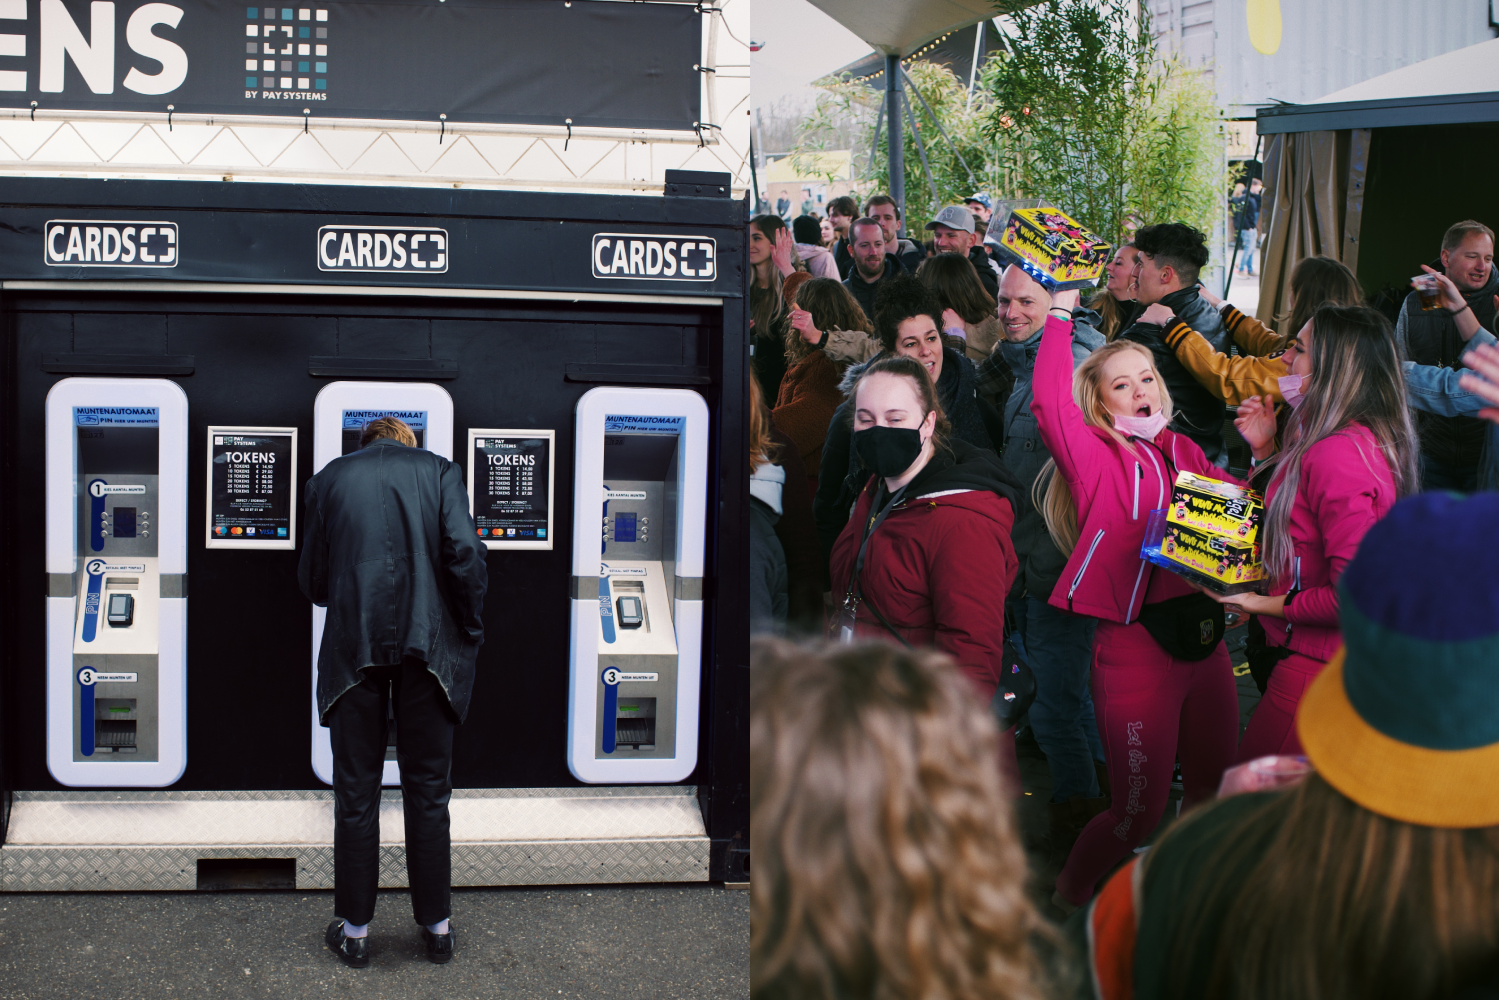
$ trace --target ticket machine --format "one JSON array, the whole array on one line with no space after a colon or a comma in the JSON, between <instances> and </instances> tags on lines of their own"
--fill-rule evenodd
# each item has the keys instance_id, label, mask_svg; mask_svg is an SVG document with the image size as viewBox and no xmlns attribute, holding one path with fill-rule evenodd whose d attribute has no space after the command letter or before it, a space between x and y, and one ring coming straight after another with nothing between
<instances>
[{"instance_id":1,"label":"ticket machine","mask_svg":"<svg viewBox=\"0 0 1500 1000\"><path fill-rule=\"evenodd\" d=\"M380 417L395 416L412 428L419 446L451 460L453 441L453 403L448 391L435 383L398 383L341 381L329 383L318 393L314 405L313 448L313 471L314 475L335 458L359 450L361 432L366 424ZM329 731L319 723L317 706L318 660L327 609L314 606L312 628L312 761L315 774L323 781L332 784L333 762ZM391 719L382 784L397 785L400 781L395 751L395 728Z\"/></svg>"},{"instance_id":2,"label":"ticket machine","mask_svg":"<svg viewBox=\"0 0 1500 1000\"><path fill-rule=\"evenodd\" d=\"M568 766L575 777L584 782L672 782L686 779L696 765L700 689L707 470L708 410L701 396L689 390L601 387L586 392L577 403L568 734Z\"/></svg>"},{"instance_id":3,"label":"ticket machine","mask_svg":"<svg viewBox=\"0 0 1500 1000\"><path fill-rule=\"evenodd\" d=\"M177 383L159 379L68 378L55 383L46 399L47 765L55 780L69 786L167 786L178 780L186 766L186 582L187 398Z\"/></svg>"}]
</instances>

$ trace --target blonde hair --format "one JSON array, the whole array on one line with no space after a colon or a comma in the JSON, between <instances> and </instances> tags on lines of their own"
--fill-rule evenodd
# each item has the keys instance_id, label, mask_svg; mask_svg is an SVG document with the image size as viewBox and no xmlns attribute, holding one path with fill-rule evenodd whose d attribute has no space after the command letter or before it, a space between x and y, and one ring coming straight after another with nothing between
<instances>
[{"instance_id":1,"label":"blonde hair","mask_svg":"<svg viewBox=\"0 0 1500 1000\"><path fill-rule=\"evenodd\" d=\"M1162 873L1159 894L1174 912L1161 997L1209 996L1235 1000L1352 1000L1371 997L1445 997L1459 995L1463 987L1494 981L1497 939L1497 828L1445 829L1406 823L1379 815L1350 800L1314 772L1297 787L1268 797L1205 845L1179 849L1199 852L1200 868L1190 877L1180 868ZM1185 836L1222 804L1211 804L1172 829L1146 857L1146 879L1152 879L1152 863L1172 857Z\"/></svg>"},{"instance_id":2,"label":"blonde hair","mask_svg":"<svg viewBox=\"0 0 1500 1000\"><path fill-rule=\"evenodd\" d=\"M780 335L779 324L789 313L789 305L782 296L783 278L779 270L768 259L761 268L769 285L763 289L759 282L761 275L754 267L751 283L750 310L757 335ZM779 216L764 214L751 219L749 225L761 232L765 239L774 246L777 232L787 228L785 223ZM799 270L805 270L805 265L801 265L795 247L791 250L793 266Z\"/></svg>"},{"instance_id":3,"label":"blonde hair","mask_svg":"<svg viewBox=\"0 0 1500 1000\"><path fill-rule=\"evenodd\" d=\"M772 417L766 405L763 394L757 379L752 376L748 379L750 404L749 409L749 455L750 469L752 476L761 465L774 462L781 448L772 437Z\"/></svg>"},{"instance_id":4,"label":"blonde hair","mask_svg":"<svg viewBox=\"0 0 1500 1000\"><path fill-rule=\"evenodd\" d=\"M751 841L755 844L756 870L751 889L751 997L755 1000L978 1000L1038 998L1051 992L1047 967L1036 949L1057 946L1057 934L1039 915L1026 894L1027 864L998 767L997 727L967 678L941 653L876 644L820 648L758 641L751 657Z\"/></svg>"},{"instance_id":5,"label":"blonde hair","mask_svg":"<svg viewBox=\"0 0 1500 1000\"><path fill-rule=\"evenodd\" d=\"M1099 288L1088 302L1089 307L1098 312L1101 317L1100 333L1104 336L1106 341L1113 341L1125 328L1129 310L1105 286ZM1117 251L1137 250L1133 242L1120 245Z\"/></svg>"},{"instance_id":6,"label":"blonde hair","mask_svg":"<svg viewBox=\"0 0 1500 1000\"><path fill-rule=\"evenodd\" d=\"M417 447L417 441L414 433L408 424L398 418L388 416L375 419L363 427L360 439L361 449L377 439L384 438L395 440L408 447Z\"/></svg>"},{"instance_id":7,"label":"blonde hair","mask_svg":"<svg viewBox=\"0 0 1500 1000\"><path fill-rule=\"evenodd\" d=\"M1169 392L1157 369L1152 353L1147 347L1130 340L1114 340L1093 352L1078 365L1073 374L1072 389L1073 399L1088 425L1104 429L1124 446L1130 447L1124 436L1114 429L1112 413L1108 410L1101 388L1104 364L1112 357L1125 351L1137 351L1147 359L1159 390L1162 413L1170 424L1173 414L1173 403ZM1078 540L1079 531L1075 502L1065 481L1056 474L1056 462L1049 458L1032 486L1032 502L1042 514L1051 537L1065 556L1070 555Z\"/></svg>"}]
</instances>

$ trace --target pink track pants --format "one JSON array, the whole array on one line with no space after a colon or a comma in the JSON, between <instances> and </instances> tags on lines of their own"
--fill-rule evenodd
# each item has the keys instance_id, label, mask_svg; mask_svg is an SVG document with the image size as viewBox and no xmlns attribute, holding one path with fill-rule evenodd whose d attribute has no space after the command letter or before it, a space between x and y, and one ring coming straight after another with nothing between
<instances>
[{"instance_id":1,"label":"pink track pants","mask_svg":"<svg viewBox=\"0 0 1500 1000\"><path fill-rule=\"evenodd\" d=\"M1243 762L1274 754L1299 755L1303 752L1294 726L1296 712L1302 695L1328 664L1299 653L1293 653L1277 663L1271 674L1264 694L1255 709L1240 746L1238 761Z\"/></svg>"},{"instance_id":2,"label":"pink track pants","mask_svg":"<svg viewBox=\"0 0 1500 1000\"><path fill-rule=\"evenodd\" d=\"M1056 888L1066 900L1080 906L1092 896L1097 882L1157 828L1168 800L1175 756L1180 759L1184 784L1184 808L1213 797L1224 769L1234 761L1238 739L1238 702L1229 655L1223 643L1205 660L1193 662L1170 657L1138 622L1127 626L1100 620L1094 639L1091 684L1096 716L1110 774L1111 807L1093 818L1082 832L1058 878Z\"/></svg>"}]
</instances>

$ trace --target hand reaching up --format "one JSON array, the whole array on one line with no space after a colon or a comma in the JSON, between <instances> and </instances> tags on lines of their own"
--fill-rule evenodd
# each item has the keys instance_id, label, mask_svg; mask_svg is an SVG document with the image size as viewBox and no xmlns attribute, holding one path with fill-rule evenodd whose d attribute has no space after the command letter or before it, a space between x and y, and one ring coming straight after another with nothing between
<instances>
[{"instance_id":1,"label":"hand reaching up","mask_svg":"<svg viewBox=\"0 0 1500 1000\"><path fill-rule=\"evenodd\" d=\"M771 254L772 262L784 278L791 275L794 271L795 249L793 235L785 228L776 229L774 245Z\"/></svg>"},{"instance_id":2,"label":"hand reaching up","mask_svg":"<svg viewBox=\"0 0 1500 1000\"><path fill-rule=\"evenodd\" d=\"M1486 400L1491 406L1480 411L1479 417L1500 423L1500 381L1500 349L1493 345L1483 345L1467 353L1463 362L1477 374L1464 373L1460 379L1460 386Z\"/></svg>"},{"instance_id":3,"label":"hand reaching up","mask_svg":"<svg viewBox=\"0 0 1500 1000\"><path fill-rule=\"evenodd\" d=\"M1175 312L1169 307L1157 301L1146 308L1139 318L1140 322L1166 328L1175 318Z\"/></svg>"},{"instance_id":4,"label":"hand reaching up","mask_svg":"<svg viewBox=\"0 0 1500 1000\"><path fill-rule=\"evenodd\" d=\"M790 325L797 330L804 341L815 346L822 340L822 332L816 328L813 318L810 312L795 307L790 314Z\"/></svg>"},{"instance_id":5,"label":"hand reaching up","mask_svg":"<svg viewBox=\"0 0 1500 1000\"><path fill-rule=\"evenodd\" d=\"M1276 415L1272 396L1249 396L1239 406L1234 423L1241 435L1251 447L1252 453L1258 462L1267 458L1273 453L1276 430Z\"/></svg>"}]
</instances>

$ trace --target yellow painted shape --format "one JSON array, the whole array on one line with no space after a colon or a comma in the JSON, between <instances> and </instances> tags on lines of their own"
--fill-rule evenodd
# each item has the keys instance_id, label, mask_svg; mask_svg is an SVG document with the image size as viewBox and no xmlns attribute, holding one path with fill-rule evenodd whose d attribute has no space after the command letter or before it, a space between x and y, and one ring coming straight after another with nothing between
<instances>
[{"instance_id":1,"label":"yellow painted shape","mask_svg":"<svg viewBox=\"0 0 1500 1000\"><path fill-rule=\"evenodd\" d=\"M1246 15L1250 39L1253 46L1260 53L1270 55L1278 51L1282 34L1282 20L1279 0L1246 0Z\"/></svg>"}]
</instances>

